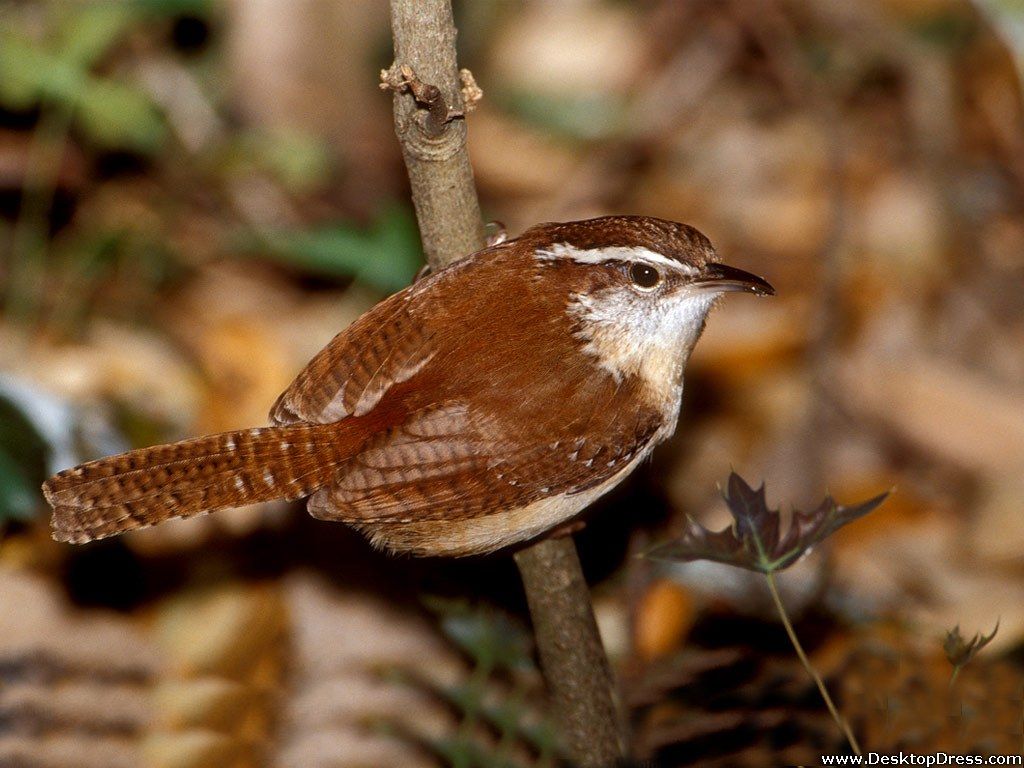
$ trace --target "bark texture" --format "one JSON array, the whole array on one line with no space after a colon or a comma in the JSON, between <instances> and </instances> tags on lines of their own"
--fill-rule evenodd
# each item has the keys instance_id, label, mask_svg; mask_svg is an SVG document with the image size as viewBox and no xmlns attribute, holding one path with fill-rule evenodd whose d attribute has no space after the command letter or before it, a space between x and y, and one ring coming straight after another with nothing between
<instances>
[{"instance_id":1,"label":"bark texture","mask_svg":"<svg viewBox=\"0 0 1024 768\"><path fill-rule=\"evenodd\" d=\"M568 753L574 765L590 768L602 768L615 765L624 753L624 742L613 696L614 684L609 664L600 639L587 587L574 543L569 536L541 540L517 552L515 558L521 574L532 618L542 667L547 685L558 712Z\"/></svg>"},{"instance_id":2,"label":"bark texture","mask_svg":"<svg viewBox=\"0 0 1024 768\"><path fill-rule=\"evenodd\" d=\"M426 258L431 267L437 268L480 249L485 241L482 219L466 143L466 122L460 116L442 124L439 132L438 103L418 103L412 89L394 89L395 128L403 153ZM400 78L403 65L410 68L420 82L438 89L447 113L460 113L463 109L455 46L456 31L453 25L450 0L393 0L390 7L396 60L391 71L392 80Z\"/></svg>"}]
</instances>

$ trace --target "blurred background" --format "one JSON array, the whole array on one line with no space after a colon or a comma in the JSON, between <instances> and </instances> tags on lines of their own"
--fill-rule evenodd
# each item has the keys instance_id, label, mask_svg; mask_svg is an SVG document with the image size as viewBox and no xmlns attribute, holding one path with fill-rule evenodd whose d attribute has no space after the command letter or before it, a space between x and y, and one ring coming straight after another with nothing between
<instances>
[{"instance_id":1,"label":"blurred background","mask_svg":"<svg viewBox=\"0 0 1024 768\"><path fill-rule=\"evenodd\" d=\"M636 759L659 765L807 765L844 743L790 649L759 577L723 567L655 563L636 556L679 530L686 514L716 528L728 521L717 487L733 467L784 509L814 507L827 490L850 504L895 486L883 508L838 534L778 579L796 626L867 751L1020 752L1024 711L1024 60L1024 8L1018 0L562 0L456 2L460 56L485 93L469 120L470 148L485 214L515 234L534 223L621 212L685 220L708 234L725 261L766 276L779 292L770 302L733 296L714 314L690 364L680 433L595 511L577 540L632 724ZM560 758L532 655L523 597L510 557L424 562L384 557L343 526L310 520L300 505L263 505L176 523L79 548L52 543L39 484L51 471L129 448L266 422L268 408L306 361L346 324L413 277L422 257L380 71L392 63L386 3L372 0L121 0L117 2L2 1L0 20L0 765L16 767L553 766ZM999 634L951 685L941 640L950 627L987 633L999 621Z\"/></svg>"}]
</instances>

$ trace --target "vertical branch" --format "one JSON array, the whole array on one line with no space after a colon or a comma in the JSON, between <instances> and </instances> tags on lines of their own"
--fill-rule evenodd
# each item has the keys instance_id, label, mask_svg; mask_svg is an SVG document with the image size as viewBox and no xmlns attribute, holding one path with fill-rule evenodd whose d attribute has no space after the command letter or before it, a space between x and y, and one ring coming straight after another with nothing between
<instances>
[{"instance_id":1,"label":"vertical branch","mask_svg":"<svg viewBox=\"0 0 1024 768\"><path fill-rule=\"evenodd\" d=\"M548 688L557 707L567 748L574 765L590 768L613 766L624 755L624 745L612 692L614 685L610 668L600 638L586 585L575 546L570 536L542 540L517 552L515 557L525 588L541 662Z\"/></svg>"},{"instance_id":2,"label":"vertical branch","mask_svg":"<svg viewBox=\"0 0 1024 768\"><path fill-rule=\"evenodd\" d=\"M466 132L455 52L455 33L450 0L390 0L395 54L395 64L382 74L382 87L394 92L395 125L408 173L425 254L430 265L436 268L482 248L485 236L466 145ZM622 754L609 667L597 629L587 587L571 537L544 540L525 548L516 555L532 617L541 662L573 764L587 768L613 765Z\"/></svg>"},{"instance_id":3,"label":"vertical branch","mask_svg":"<svg viewBox=\"0 0 1024 768\"><path fill-rule=\"evenodd\" d=\"M425 254L428 262L434 269L480 249L484 244L484 230L466 143L466 128L456 60L455 35L450 0L391 0L391 17L396 61L384 77L385 85L394 91L394 117L396 133L403 153Z\"/></svg>"}]
</instances>

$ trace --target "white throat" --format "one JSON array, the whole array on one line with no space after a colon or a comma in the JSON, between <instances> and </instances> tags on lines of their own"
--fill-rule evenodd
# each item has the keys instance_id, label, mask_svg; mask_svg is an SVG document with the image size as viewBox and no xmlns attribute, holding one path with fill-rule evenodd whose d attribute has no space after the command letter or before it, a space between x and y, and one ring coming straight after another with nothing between
<instances>
[{"instance_id":1,"label":"white throat","mask_svg":"<svg viewBox=\"0 0 1024 768\"><path fill-rule=\"evenodd\" d=\"M607 289L594 295L572 294L567 311L579 321L576 337L584 343L584 351L594 357L618 381L629 375L640 375L657 396L677 399L681 394L683 373L686 362L703 329L706 317L718 294L683 290L652 302L648 297L637 295L627 289Z\"/></svg>"}]
</instances>

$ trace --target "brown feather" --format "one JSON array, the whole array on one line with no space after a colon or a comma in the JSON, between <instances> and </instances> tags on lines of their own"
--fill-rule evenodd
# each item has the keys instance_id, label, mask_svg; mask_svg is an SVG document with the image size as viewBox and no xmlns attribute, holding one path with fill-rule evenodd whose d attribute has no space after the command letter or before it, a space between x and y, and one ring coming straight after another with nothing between
<instances>
[{"instance_id":1,"label":"brown feather","mask_svg":"<svg viewBox=\"0 0 1024 768\"><path fill-rule=\"evenodd\" d=\"M91 462L55 475L42 486L48 502L54 507L53 530L56 540L81 543L134 529L151 526L168 519L187 517L220 509L274 499L296 499L310 494L330 479L333 465L353 450L346 439L347 430L321 426L303 425L237 431L143 449Z\"/></svg>"}]
</instances>

